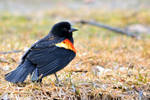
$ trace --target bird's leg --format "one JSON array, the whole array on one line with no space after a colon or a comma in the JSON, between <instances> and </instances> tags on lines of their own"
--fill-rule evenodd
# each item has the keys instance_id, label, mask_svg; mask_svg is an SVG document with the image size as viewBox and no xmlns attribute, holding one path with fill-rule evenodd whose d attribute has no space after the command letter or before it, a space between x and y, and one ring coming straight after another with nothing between
<instances>
[{"instance_id":1,"label":"bird's leg","mask_svg":"<svg viewBox=\"0 0 150 100\"><path fill-rule=\"evenodd\" d=\"M63 86L63 85L59 79L58 78L56 73L54 73L56 78L56 84L54 85L59 86Z\"/></svg>"},{"instance_id":2,"label":"bird's leg","mask_svg":"<svg viewBox=\"0 0 150 100\"><path fill-rule=\"evenodd\" d=\"M57 83L59 83L60 82L58 78L56 73L54 73L56 78Z\"/></svg>"},{"instance_id":3,"label":"bird's leg","mask_svg":"<svg viewBox=\"0 0 150 100\"><path fill-rule=\"evenodd\" d=\"M36 82L41 84L42 82L42 78L41 78L37 80L38 81Z\"/></svg>"}]
</instances>

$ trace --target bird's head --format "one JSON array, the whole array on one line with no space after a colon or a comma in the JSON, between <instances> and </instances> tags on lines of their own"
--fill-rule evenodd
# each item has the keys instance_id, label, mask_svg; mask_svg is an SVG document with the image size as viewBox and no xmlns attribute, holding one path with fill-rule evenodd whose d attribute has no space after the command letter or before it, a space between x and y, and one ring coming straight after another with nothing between
<instances>
[{"instance_id":1,"label":"bird's head","mask_svg":"<svg viewBox=\"0 0 150 100\"><path fill-rule=\"evenodd\" d=\"M75 31L77 31L77 29L71 27L71 24L68 22L60 22L58 23L57 23L52 27L51 34L53 34L60 37L69 37L67 38L72 37L72 33Z\"/></svg>"}]
</instances>

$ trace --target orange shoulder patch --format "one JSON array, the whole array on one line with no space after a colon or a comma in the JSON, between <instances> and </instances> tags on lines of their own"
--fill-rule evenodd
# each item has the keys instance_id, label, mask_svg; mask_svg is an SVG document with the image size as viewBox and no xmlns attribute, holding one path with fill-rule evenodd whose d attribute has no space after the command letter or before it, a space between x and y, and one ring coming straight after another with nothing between
<instances>
[{"instance_id":1,"label":"orange shoulder patch","mask_svg":"<svg viewBox=\"0 0 150 100\"><path fill-rule=\"evenodd\" d=\"M66 39L60 43L57 43L56 46L58 47L62 47L66 49L68 49L74 51L76 54L76 49L75 49L73 44L72 43L69 39Z\"/></svg>"}]
</instances>

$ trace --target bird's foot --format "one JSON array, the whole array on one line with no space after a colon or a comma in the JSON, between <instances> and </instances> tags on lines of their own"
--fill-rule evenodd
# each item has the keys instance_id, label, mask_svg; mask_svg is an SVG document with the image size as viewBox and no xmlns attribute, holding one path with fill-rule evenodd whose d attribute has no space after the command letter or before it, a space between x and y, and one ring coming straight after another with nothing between
<instances>
[{"instance_id":1,"label":"bird's foot","mask_svg":"<svg viewBox=\"0 0 150 100\"><path fill-rule=\"evenodd\" d=\"M34 80L31 81L34 83L42 84L42 79L39 79L37 80L32 81Z\"/></svg>"},{"instance_id":2,"label":"bird's foot","mask_svg":"<svg viewBox=\"0 0 150 100\"><path fill-rule=\"evenodd\" d=\"M60 87L64 85L60 80L56 80L55 85L55 86Z\"/></svg>"}]
</instances>

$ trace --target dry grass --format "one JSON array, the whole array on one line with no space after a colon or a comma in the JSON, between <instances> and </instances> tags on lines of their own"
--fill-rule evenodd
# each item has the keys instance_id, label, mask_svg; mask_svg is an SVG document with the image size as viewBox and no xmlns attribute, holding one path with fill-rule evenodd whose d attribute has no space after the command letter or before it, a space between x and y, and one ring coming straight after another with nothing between
<instances>
[{"instance_id":1,"label":"dry grass","mask_svg":"<svg viewBox=\"0 0 150 100\"><path fill-rule=\"evenodd\" d=\"M80 30L79 32L74 34L75 40L75 46L77 49L77 57L63 70L58 73L59 77L62 82L62 86L55 86L55 77L52 75L45 78L44 77L43 84L30 83L29 77L26 81L26 84L23 84L23 86L19 86L9 83L4 80L4 75L11 70L13 70L18 64L23 53L23 52L15 54L0 55L0 59L5 60L7 62L0 61L0 93L1 97L6 98L23 100L26 99L35 99L39 100L44 99L50 99L81 100L94 99L101 100L99 99L108 100L136 100L142 98L149 100L150 98L150 39L147 37L141 40L136 40L129 37L119 35L115 35L115 33L89 26L76 25ZM149 19L149 15L148 11L142 11L138 13L134 18L131 15L134 13L132 12L123 13L119 11L108 13L92 11L89 11L84 15L76 11L72 14L70 10L66 10L64 15L64 10L58 9L57 10L53 9L51 12L47 12L44 16L36 16L32 15L26 16L20 16L8 14L4 14L0 17L0 21L4 22L0 24L0 36L0 47L1 47L0 51L19 50L24 50L37 40L48 33L50 26L59 20L68 18L70 20L76 20L84 18L87 19L94 19L109 24L123 27L126 25L133 23L142 23L148 25L150 24ZM98 70L100 67L104 68L104 72L99 72ZM75 72L77 71L84 71L82 72ZM83 11L87 11L84 8ZM141 95L143 92L143 96Z\"/></svg>"}]
</instances>

